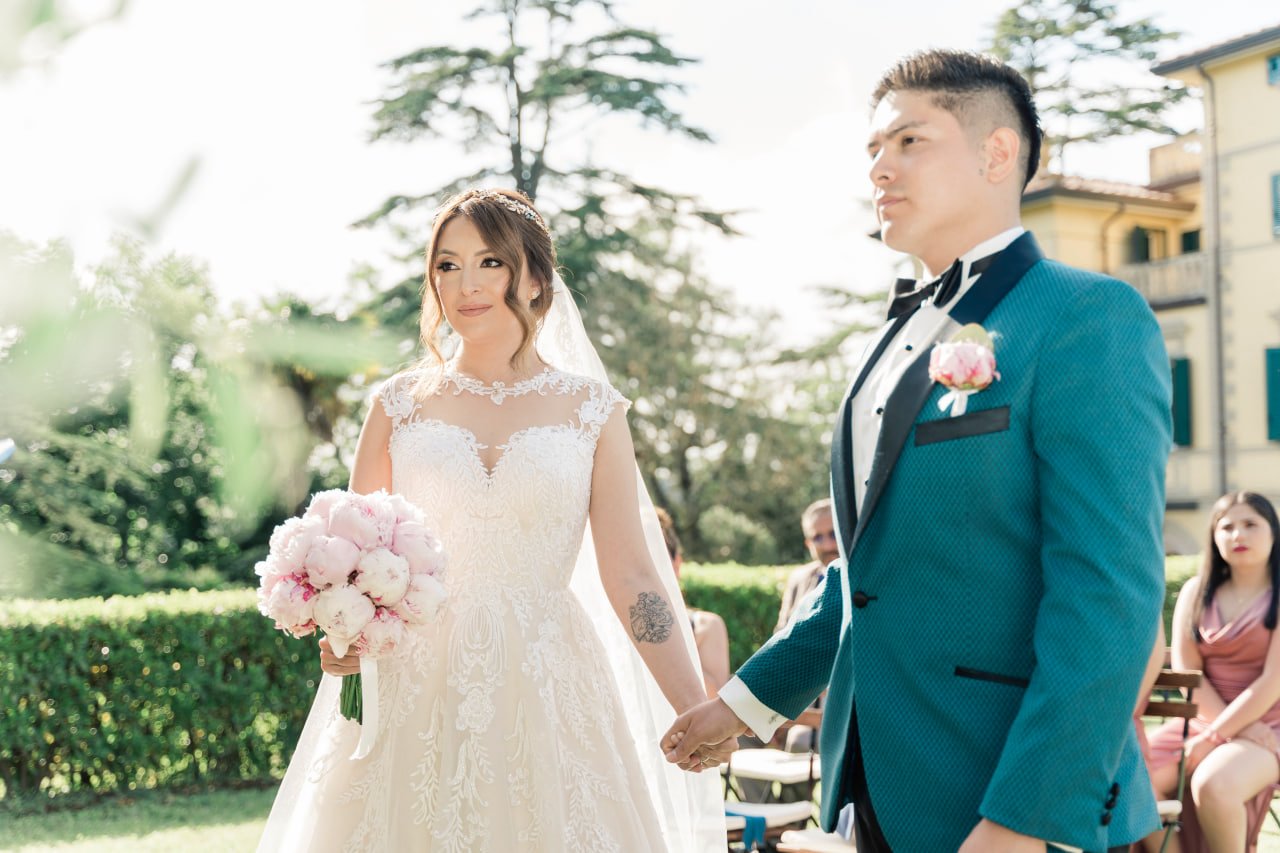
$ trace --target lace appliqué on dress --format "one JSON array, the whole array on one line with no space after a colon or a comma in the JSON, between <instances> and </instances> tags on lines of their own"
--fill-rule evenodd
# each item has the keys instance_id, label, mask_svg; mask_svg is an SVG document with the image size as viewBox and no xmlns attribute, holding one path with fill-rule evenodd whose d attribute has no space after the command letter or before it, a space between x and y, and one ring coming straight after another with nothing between
<instances>
[{"instance_id":1,"label":"lace appliqu\u00e9 on dress","mask_svg":"<svg viewBox=\"0 0 1280 853\"><path fill-rule=\"evenodd\" d=\"M358 772L343 765L341 754L313 773L335 809L355 810L360 815L336 834L347 849L400 849L405 845L455 853L508 850L607 851L662 849L658 828L603 646L569 584L586 524L596 443L615 408L631 405L614 387L552 368L513 385L486 385L446 367L429 394L418 396L420 373L401 374L385 382L374 395L392 422L390 445L394 490L422 508L428 524L442 539L450 562L445 581L450 600L439 623L386 662L380 693L388 705L377 746ZM427 416L433 396L475 394L499 406L525 394L572 398L561 422L520 427L506 439L493 469L486 469L479 451L486 449L470 428ZM503 820L493 820L494 808L504 809Z\"/></svg>"}]
</instances>

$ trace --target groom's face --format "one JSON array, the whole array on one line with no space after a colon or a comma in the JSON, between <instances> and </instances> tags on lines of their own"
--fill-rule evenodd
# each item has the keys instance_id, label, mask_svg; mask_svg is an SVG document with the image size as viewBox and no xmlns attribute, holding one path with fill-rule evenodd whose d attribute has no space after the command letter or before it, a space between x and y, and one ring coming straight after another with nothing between
<instances>
[{"instance_id":1,"label":"groom's face","mask_svg":"<svg viewBox=\"0 0 1280 853\"><path fill-rule=\"evenodd\" d=\"M871 163L870 177L874 186L873 200L884 243L893 249L920 257L934 274L971 246L965 245L976 205L983 202L981 145L973 139L954 114L934 104L932 92L896 91L888 93L874 109L868 146Z\"/></svg>"}]
</instances>

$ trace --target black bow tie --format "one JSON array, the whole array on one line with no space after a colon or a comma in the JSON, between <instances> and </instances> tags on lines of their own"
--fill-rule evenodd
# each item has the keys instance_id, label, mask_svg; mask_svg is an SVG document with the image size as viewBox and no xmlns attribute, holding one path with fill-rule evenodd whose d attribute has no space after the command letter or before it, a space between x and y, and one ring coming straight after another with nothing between
<instances>
[{"instance_id":1,"label":"black bow tie","mask_svg":"<svg viewBox=\"0 0 1280 853\"><path fill-rule=\"evenodd\" d=\"M962 282L962 261L958 259L938 278L922 284L913 279L898 279L895 283L887 319L892 320L903 314L913 311L927 299L932 298L933 304L940 306L945 305L954 298ZM972 262L969 267L969 276L982 275L995 259L997 255L990 255Z\"/></svg>"}]
</instances>

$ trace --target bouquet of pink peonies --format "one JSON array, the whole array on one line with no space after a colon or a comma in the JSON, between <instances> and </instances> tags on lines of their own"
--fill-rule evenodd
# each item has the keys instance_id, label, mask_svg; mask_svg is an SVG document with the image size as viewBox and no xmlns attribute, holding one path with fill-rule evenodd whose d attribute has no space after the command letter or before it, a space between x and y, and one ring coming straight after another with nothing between
<instances>
[{"instance_id":1,"label":"bouquet of pink peonies","mask_svg":"<svg viewBox=\"0 0 1280 853\"><path fill-rule=\"evenodd\" d=\"M366 705L376 714L376 659L391 653L407 631L434 620L446 597L441 578L445 563L441 543L426 528L421 512L401 496L380 491L364 495L336 489L315 494L304 513L279 525L271 536L268 557L254 569L260 578L259 609L281 629L295 637L309 636L319 629L325 633L336 655L345 656L353 648L361 659L361 674L343 679L340 707L343 717L365 722Z\"/></svg>"}]
</instances>

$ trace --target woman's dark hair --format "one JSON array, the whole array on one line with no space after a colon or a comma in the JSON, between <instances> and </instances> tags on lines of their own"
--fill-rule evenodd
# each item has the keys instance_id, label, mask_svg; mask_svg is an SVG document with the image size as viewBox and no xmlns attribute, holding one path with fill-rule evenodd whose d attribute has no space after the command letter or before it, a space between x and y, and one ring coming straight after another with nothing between
<instances>
[{"instance_id":1,"label":"woman's dark hair","mask_svg":"<svg viewBox=\"0 0 1280 853\"><path fill-rule=\"evenodd\" d=\"M1264 621L1265 626L1270 630L1274 630L1277 622L1277 608L1280 601L1280 523L1275 508L1268 499L1257 493L1246 491L1227 493L1217 500L1212 508L1203 562L1197 574L1200 587L1200 595L1192 615L1192 625L1198 640L1200 620L1204 609L1210 604L1216 591L1231 575L1231 568L1217 547L1214 534L1219 523L1229 510L1236 506L1247 505L1266 521L1270 527L1273 539L1272 549L1268 557L1268 571L1271 587L1271 598Z\"/></svg>"}]
</instances>

